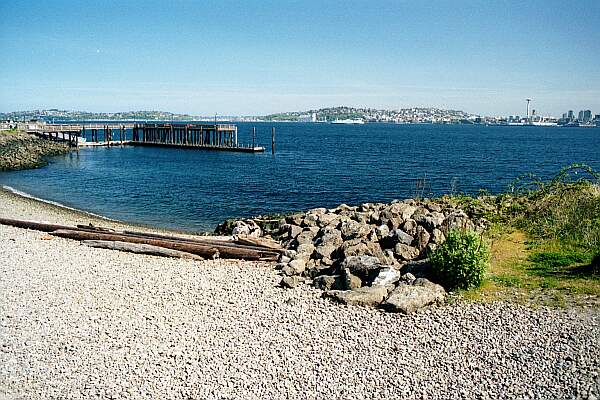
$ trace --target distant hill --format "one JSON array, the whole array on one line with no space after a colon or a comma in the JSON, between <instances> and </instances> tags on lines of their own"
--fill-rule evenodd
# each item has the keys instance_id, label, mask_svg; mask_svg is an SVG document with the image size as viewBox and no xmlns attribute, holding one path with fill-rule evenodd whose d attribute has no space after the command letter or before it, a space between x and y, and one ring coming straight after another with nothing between
<instances>
[{"instance_id":1,"label":"distant hill","mask_svg":"<svg viewBox=\"0 0 600 400\"><path fill-rule=\"evenodd\" d=\"M314 110L289 112L267 115L261 118L268 121L309 121L313 120L322 121L329 121L349 119L361 119L367 122L449 122L465 120L476 117L475 115L467 113L463 111L438 109L439 108L409 108L394 110L349 107L343 106L324 108Z\"/></svg>"},{"instance_id":2,"label":"distant hill","mask_svg":"<svg viewBox=\"0 0 600 400\"><path fill-rule=\"evenodd\" d=\"M340 106L303 111L297 111L273 114L262 116L242 116L236 117L230 116L224 117L220 115L219 120L242 121L298 121L302 122L319 121L330 121L350 119L360 119L366 122L421 122L444 123L463 122L472 120L478 116L461 111L432 108L407 108L395 110L389 110ZM0 120L15 120L19 121L38 120L57 123L69 121L188 121L211 120L215 117L173 113L162 111L133 111L109 113L97 113L82 111L75 111L52 109L45 110L20 111L4 113L0 113Z\"/></svg>"},{"instance_id":3,"label":"distant hill","mask_svg":"<svg viewBox=\"0 0 600 400\"><path fill-rule=\"evenodd\" d=\"M134 111L110 113L97 113L82 111L73 111L52 109L46 110L19 111L6 113L0 113L0 119L5 120L43 120L49 122L76 121L118 121L137 120L141 121L154 120L162 120L185 121L206 119L209 117L204 117L185 114L179 114L162 111Z\"/></svg>"}]
</instances>

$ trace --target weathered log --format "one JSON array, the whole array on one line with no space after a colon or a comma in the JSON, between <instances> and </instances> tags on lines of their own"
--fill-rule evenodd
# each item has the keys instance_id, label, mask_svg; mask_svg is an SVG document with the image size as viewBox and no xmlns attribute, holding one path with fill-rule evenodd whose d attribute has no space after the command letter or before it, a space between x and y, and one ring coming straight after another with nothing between
<instances>
[{"instance_id":1,"label":"weathered log","mask_svg":"<svg viewBox=\"0 0 600 400\"><path fill-rule=\"evenodd\" d=\"M147 244L196 254L206 258L212 258L218 255L223 258L230 258L252 260L277 260L278 253L271 251L260 251L239 247L225 246L214 244L204 244L179 241L149 238L140 237L115 233L97 232L92 232L68 229L63 229L51 232L52 235L60 237L78 240L97 240L118 241L132 243Z\"/></svg>"},{"instance_id":2,"label":"weathered log","mask_svg":"<svg viewBox=\"0 0 600 400\"><path fill-rule=\"evenodd\" d=\"M276 242L275 240L264 238L258 238L246 236L237 236L234 242L244 245L253 246L267 249L275 251L282 251L283 249L280 243Z\"/></svg>"},{"instance_id":3,"label":"weathered log","mask_svg":"<svg viewBox=\"0 0 600 400\"><path fill-rule=\"evenodd\" d=\"M187 237L183 236L175 235L152 233L125 230L122 234L140 237L170 240L175 240L179 242L186 242L207 245L213 245L249 249L247 250L263 251L267 250L280 252L284 250L279 246L271 245L273 246L268 246L250 242L250 241L243 242L238 240L224 239L217 239L216 237L206 236Z\"/></svg>"},{"instance_id":4,"label":"weathered log","mask_svg":"<svg viewBox=\"0 0 600 400\"><path fill-rule=\"evenodd\" d=\"M0 218L0 224L5 225L21 228L30 229L46 232L52 232L56 230L63 229L74 229L71 227L62 225L39 222L24 220L20 220L4 218Z\"/></svg>"},{"instance_id":5,"label":"weathered log","mask_svg":"<svg viewBox=\"0 0 600 400\"><path fill-rule=\"evenodd\" d=\"M162 247L145 244L139 244L116 241L94 240L85 240L81 243L91 247L108 249L134 253L168 257L198 260L204 260L204 258L198 255L186 252L164 248Z\"/></svg>"}]
</instances>

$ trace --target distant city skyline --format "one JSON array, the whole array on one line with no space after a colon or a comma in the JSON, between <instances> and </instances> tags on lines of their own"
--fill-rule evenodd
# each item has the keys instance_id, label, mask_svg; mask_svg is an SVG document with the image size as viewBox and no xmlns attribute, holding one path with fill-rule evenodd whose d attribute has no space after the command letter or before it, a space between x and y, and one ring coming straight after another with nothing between
<instances>
[{"instance_id":1,"label":"distant city skyline","mask_svg":"<svg viewBox=\"0 0 600 400\"><path fill-rule=\"evenodd\" d=\"M600 112L600 3L596 1L533 1L525 2L435 1L429 2L383 1L374 2L258 1L237 2L225 0L209 4L196 1L109 1L101 3L86 1L0 2L3 21L0 27L0 112L52 108L98 112L141 110L161 110L198 115L261 115L343 105L384 109L415 107L435 107L491 116L526 114L525 98L532 98L531 107L538 115L559 117L568 110Z\"/></svg>"}]
</instances>

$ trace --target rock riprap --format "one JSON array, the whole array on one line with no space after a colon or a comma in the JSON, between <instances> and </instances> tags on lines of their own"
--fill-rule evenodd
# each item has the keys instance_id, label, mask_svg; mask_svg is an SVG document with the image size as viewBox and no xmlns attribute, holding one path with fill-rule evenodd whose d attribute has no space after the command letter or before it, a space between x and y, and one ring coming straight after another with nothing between
<instances>
[{"instance_id":1,"label":"rock riprap","mask_svg":"<svg viewBox=\"0 0 600 400\"><path fill-rule=\"evenodd\" d=\"M21 132L5 131L7 132L0 132L0 171L9 170L18 170L23 169L36 168L47 164L43 157L63 154L68 152L68 147L64 144L44 139L41 139L27 133Z\"/></svg>"},{"instance_id":2,"label":"rock riprap","mask_svg":"<svg viewBox=\"0 0 600 400\"><path fill-rule=\"evenodd\" d=\"M444 288L429 281L428 253L445 240L445 236L450 229L471 229L481 231L485 228L485 220L473 220L461 209L447 202L408 199L387 204L369 203L358 206L341 205L333 209L317 208L304 213L291 215L281 220L276 229L265 233L280 241L286 250L282 254L277 265L284 276L283 287L290 287L288 277L297 276L325 291L324 296L346 304L380 306L389 311L409 313L427 305L442 302L445 297Z\"/></svg>"}]
</instances>

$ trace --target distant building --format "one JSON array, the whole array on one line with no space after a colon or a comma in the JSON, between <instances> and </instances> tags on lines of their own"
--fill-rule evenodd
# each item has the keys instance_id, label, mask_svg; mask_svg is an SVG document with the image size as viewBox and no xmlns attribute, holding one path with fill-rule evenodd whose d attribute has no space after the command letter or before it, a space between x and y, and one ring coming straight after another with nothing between
<instances>
[{"instance_id":1,"label":"distant building","mask_svg":"<svg viewBox=\"0 0 600 400\"><path fill-rule=\"evenodd\" d=\"M573 121L574 119L574 112L573 110L569 110L568 113L568 119L569 121Z\"/></svg>"},{"instance_id":2,"label":"distant building","mask_svg":"<svg viewBox=\"0 0 600 400\"><path fill-rule=\"evenodd\" d=\"M578 121L581 122L590 122L592 119L592 115L591 110L581 110L578 115Z\"/></svg>"}]
</instances>

